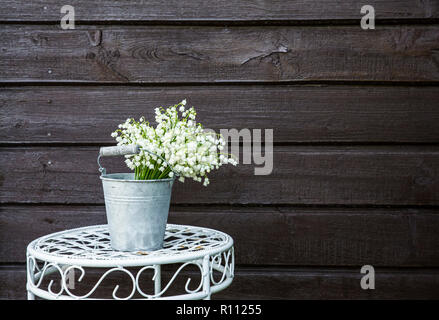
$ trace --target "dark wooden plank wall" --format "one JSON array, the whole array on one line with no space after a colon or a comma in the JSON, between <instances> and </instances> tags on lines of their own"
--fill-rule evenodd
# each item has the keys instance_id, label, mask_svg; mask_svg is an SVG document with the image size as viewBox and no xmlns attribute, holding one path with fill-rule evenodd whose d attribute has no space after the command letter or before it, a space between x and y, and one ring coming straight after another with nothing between
<instances>
[{"instance_id":1,"label":"dark wooden plank wall","mask_svg":"<svg viewBox=\"0 0 439 320\"><path fill-rule=\"evenodd\" d=\"M151 119L154 115L153 106L170 104L184 97L190 97L190 101L197 107L199 119L213 129L230 128L265 128L268 122L274 129L274 137L277 143L373 143L436 143L439 136L439 110L434 102L439 101L439 90L432 86L367 86L321 85L250 85L198 86L161 86L157 87L143 86L32 86L3 88L0 103L0 127L2 131L0 143L5 144L41 143L98 144L110 144L115 142L109 133L129 115L139 118L142 114Z\"/></svg>"},{"instance_id":2,"label":"dark wooden plank wall","mask_svg":"<svg viewBox=\"0 0 439 320\"><path fill-rule=\"evenodd\" d=\"M437 44L437 26L384 26L368 33L357 26L315 26L311 27L295 26L237 26L233 27L195 26L80 26L74 31L61 32L58 25L39 26L19 25L4 25L0 31L3 44L0 72L4 81L12 82L23 81L60 81L129 83L215 83L247 81L256 82L311 81L333 80L338 81L409 81L426 82L439 80L439 72Z\"/></svg>"},{"instance_id":3,"label":"dark wooden plank wall","mask_svg":"<svg viewBox=\"0 0 439 320\"><path fill-rule=\"evenodd\" d=\"M187 181L183 187L174 187L172 201L176 204L227 204L244 205L249 204L324 205L439 205L439 148L435 146L337 146L275 146L273 152L273 172L269 175L254 175L254 165L242 164L236 167L229 166L208 175L213 181L207 189L199 183ZM102 187L96 167L96 147L31 147L0 148L2 158L0 165L2 176L0 203L30 203L103 204ZM125 164L120 159L115 158L102 161L109 170L117 172L125 170Z\"/></svg>"},{"instance_id":4,"label":"dark wooden plank wall","mask_svg":"<svg viewBox=\"0 0 439 320\"><path fill-rule=\"evenodd\" d=\"M236 281L217 298L372 299L439 298L439 54L439 5L437 1L374 0L367 3L375 7L378 19L376 31L363 31L359 25L361 3L357 1L148 1L75 1L77 30L64 32L59 26L61 2L53 0L43 1L0 1L0 275L0 299L25 299L25 249L28 242L39 236L63 229L105 222L102 192L95 162L98 146L112 144L110 132L128 116L152 115L153 106L170 104L185 98L198 109L201 121L210 128L274 128L273 174L266 176L253 176L253 165L224 168L212 176L212 183L207 189L192 183L175 185L170 221L222 229L233 236L236 243ZM376 290L360 290L360 266L373 264L377 270ZM112 170L122 170L123 166L115 158L104 162Z\"/></svg>"},{"instance_id":5,"label":"dark wooden plank wall","mask_svg":"<svg viewBox=\"0 0 439 320\"><path fill-rule=\"evenodd\" d=\"M75 0L75 4L78 21L89 22L104 21L115 22L133 21L146 23L152 21L163 21L169 23L192 21L206 21L210 23L220 22L251 21L280 21L284 22L297 21L345 20L350 19L358 20L359 11L364 4L355 0L327 0L323 1L313 0L286 1L280 0L261 1L241 0L225 0L209 1L199 0L185 1L171 0L165 2L158 0L150 0L146 1L132 0L125 1L99 0L91 2L84 0ZM381 19L433 19L439 17L439 4L434 0L420 1L416 2L409 0L370 0L367 4L375 6L377 18ZM60 2L56 0L34 1L2 1L2 10L0 14L1 21L59 21Z\"/></svg>"}]
</instances>

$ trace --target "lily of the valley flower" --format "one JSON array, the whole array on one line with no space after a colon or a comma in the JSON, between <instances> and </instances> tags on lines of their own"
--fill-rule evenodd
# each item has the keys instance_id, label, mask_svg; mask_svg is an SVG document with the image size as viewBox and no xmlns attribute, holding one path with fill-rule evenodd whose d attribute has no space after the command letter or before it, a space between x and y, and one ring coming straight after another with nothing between
<instances>
[{"instance_id":1,"label":"lily of the valley flower","mask_svg":"<svg viewBox=\"0 0 439 320\"><path fill-rule=\"evenodd\" d=\"M170 167L179 174L179 181L184 182L184 178L191 178L195 181L202 182L205 187L210 183L207 174L214 169L218 169L221 165L229 163L233 165L238 164L233 158L220 152L225 144L224 140L221 135L217 135L211 132L205 132L200 124L195 122L196 112L193 107L185 109L186 99L179 103L166 109L160 108L155 108L155 119L157 124L154 129L142 116L138 122L131 118L127 119L124 123L119 125L119 129L110 135L115 138L119 145L139 144L141 148L139 155L127 155L125 161L128 167L135 171L135 178L139 180L171 178L175 175ZM160 156L151 155L145 149ZM164 158L167 162L161 161L160 157Z\"/></svg>"}]
</instances>

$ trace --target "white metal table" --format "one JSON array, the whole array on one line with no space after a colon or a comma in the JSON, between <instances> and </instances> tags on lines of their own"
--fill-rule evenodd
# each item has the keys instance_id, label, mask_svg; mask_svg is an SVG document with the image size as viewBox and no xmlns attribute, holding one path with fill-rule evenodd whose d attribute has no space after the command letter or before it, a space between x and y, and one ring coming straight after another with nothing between
<instances>
[{"instance_id":1,"label":"white metal table","mask_svg":"<svg viewBox=\"0 0 439 320\"><path fill-rule=\"evenodd\" d=\"M128 252L116 251L111 248L107 225L99 225L68 230L47 235L35 240L28 245L27 252L27 285L28 299L32 300L38 297L45 299L109 299L95 296L95 292L104 279L110 274L116 272L124 272L131 281L129 294L123 297L118 296L119 284L115 286L110 299L126 300L127 299L210 299L211 295L230 286L234 276L234 255L233 240L229 235L213 229L183 225L167 224L164 244L161 250L146 252ZM200 282L196 288L189 289L190 277L186 283L183 293L178 295L167 295L167 291L184 268L190 265L200 272ZM87 270L92 268L101 271L100 277L91 289L87 289L87 293L79 295L71 291L70 276L75 271L79 271L78 284L82 280ZM161 266L166 264L177 264L178 268L164 287L161 283ZM153 292L147 293L142 290L141 277L145 270L152 270L154 287ZM57 280L44 279L55 273ZM54 281L57 281L56 285L57 289L53 289ZM133 272L130 267L138 267Z\"/></svg>"}]
</instances>

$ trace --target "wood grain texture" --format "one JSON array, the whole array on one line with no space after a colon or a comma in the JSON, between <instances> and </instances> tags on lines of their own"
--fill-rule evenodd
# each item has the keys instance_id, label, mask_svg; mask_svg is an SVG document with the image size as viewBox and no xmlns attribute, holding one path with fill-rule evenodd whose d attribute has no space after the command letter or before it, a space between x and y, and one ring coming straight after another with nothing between
<instances>
[{"instance_id":1,"label":"wood grain texture","mask_svg":"<svg viewBox=\"0 0 439 320\"><path fill-rule=\"evenodd\" d=\"M439 81L439 26L384 26L372 31L364 31L359 26L319 27L200 27L152 26L121 26L79 27L72 31L60 30L58 26L3 25L0 31L0 79L7 82L24 81L53 81L135 83L199 83L253 81L259 82L300 81L400 81L421 82Z\"/></svg>"},{"instance_id":2,"label":"wood grain texture","mask_svg":"<svg viewBox=\"0 0 439 320\"><path fill-rule=\"evenodd\" d=\"M361 277L360 268L292 268L286 269L264 268L236 268L234 280L230 287L212 296L212 299L228 299L232 300L247 299L378 299L439 299L439 274L437 269L384 269L376 268L376 290L362 290L360 286ZM25 267L21 265L14 266L0 266L0 299L26 299L25 284ZM116 278L102 283L102 294L111 295L116 283L122 284L118 293L121 295L131 289L126 278ZM85 277L81 284L83 286L91 287L97 278L97 274L89 273L90 277ZM197 275L192 272L182 273L182 279L186 279ZM164 272L164 278L169 277L169 273ZM178 281L176 286L183 285L182 281Z\"/></svg>"},{"instance_id":3,"label":"wood grain texture","mask_svg":"<svg viewBox=\"0 0 439 320\"><path fill-rule=\"evenodd\" d=\"M0 87L0 143L95 143L110 144L115 142L110 133L129 116L137 118L143 115L153 123L155 107L172 105L185 98L197 108L199 121L207 127L214 129L242 128L257 129L274 128L274 142L355 142L439 142L439 110L437 106L439 99L438 87L384 87L337 86L251 85L246 86L164 87L85 86L71 87Z\"/></svg>"},{"instance_id":4,"label":"wood grain texture","mask_svg":"<svg viewBox=\"0 0 439 320\"><path fill-rule=\"evenodd\" d=\"M208 227L224 231L233 237L235 245L236 263L240 265L335 266L359 266L370 264L374 266L400 267L439 267L439 211L435 209L328 209L279 207L265 208L203 207L171 207L169 223L173 223ZM9 206L0 208L0 261L7 263L25 262L26 245L36 238L50 233L83 226L106 223L105 208L93 206Z\"/></svg>"},{"instance_id":5,"label":"wood grain texture","mask_svg":"<svg viewBox=\"0 0 439 320\"><path fill-rule=\"evenodd\" d=\"M109 133L127 117L153 116L153 107L172 104L185 98L198 109L200 122L213 129L227 128L274 129L275 146L273 173L267 176L254 176L254 164L223 168L210 176L212 183L207 189L193 182L177 183L174 188L169 222L210 227L228 232L235 239L236 277L231 287L213 298L222 299L439 299L439 125L439 89L439 45L439 1L371 0L366 4L374 6L377 14L377 30L365 31L360 28L361 3L353 0L249 1L128 0L116 3L110 0L75 0L77 30L65 31L58 26L61 17L59 1L0 0L0 156L0 265L0 299L25 299L25 252L27 244L37 237L64 229L106 222L102 188L96 166L97 146L115 144ZM376 290L360 290L360 265L371 264L376 267ZM121 158L103 160L109 172L126 171ZM103 292L112 293L117 278L103 284ZM95 272L83 282L90 287L96 282L99 273ZM196 273L186 270L179 286L190 276L195 280ZM170 278L170 270L164 267L164 279Z\"/></svg>"},{"instance_id":6,"label":"wood grain texture","mask_svg":"<svg viewBox=\"0 0 439 320\"><path fill-rule=\"evenodd\" d=\"M195 0L171 1L150 0L146 1L132 0L117 2L109 0L99 0L91 2L86 0L77 0L73 3L77 21L180 21L251 21L255 20L270 21L284 21L299 20L303 21L318 20L361 19L360 10L363 4L354 0L337 1L333 0L320 1L316 0L287 1L279 0L262 1L238 0L223 0L211 1ZM57 0L34 1L16 0L12 1L2 0L0 4L1 9L0 16L0 21L59 21L62 16L60 12L61 4ZM406 19L437 18L439 14L439 4L433 0L424 1L396 0L371 0L366 3L375 7L377 19Z\"/></svg>"},{"instance_id":7,"label":"wood grain texture","mask_svg":"<svg viewBox=\"0 0 439 320\"><path fill-rule=\"evenodd\" d=\"M207 189L199 183L188 181L183 185L178 182L174 187L172 202L178 204L216 203L229 204L297 204L354 205L439 205L439 150L437 146L415 147L383 147L275 147L273 153L268 153L267 157L273 156L273 172L269 175L254 175L255 165L224 166L209 176L212 182ZM60 147L33 147L29 148L1 148L0 169L1 176L0 199L1 203L103 203L102 185L98 175L96 160L99 147L78 147L74 148ZM117 157L105 159L102 164L111 172L127 172L122 159Z\"/></svg>"},{"instance_id":8,"label":"wood grain texture","mask_svg":"<svg viewBox=\"0 0 439 320\"><path fill-rule=\"evenodd\" d=\"M439 276L437 270L407 270L403 268L395 270L384 270L376 269L376 290L361 290L360 281L363 275L359 273L360 268L352 270L319 268L315 270L303 269L296 269L272 271L268 269L238 272L233 284L228 290L223 291L218 298L243 299L368 299L439 299Z\"/></svg>"}]
</instances>

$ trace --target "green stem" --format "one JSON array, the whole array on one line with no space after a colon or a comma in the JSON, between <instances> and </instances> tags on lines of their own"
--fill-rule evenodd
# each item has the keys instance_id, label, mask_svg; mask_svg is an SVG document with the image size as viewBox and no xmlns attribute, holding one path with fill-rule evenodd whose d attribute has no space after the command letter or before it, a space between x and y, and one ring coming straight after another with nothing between
<instances>
[{"instance_id":1,"label":"green stem","mask_svg":"<svg viewBox=\"0 0 439 320\"><path fill-rule=\"evenodd\" d=\"M169 167L170 166L166 167L164 171L159 175L158 179L162 179L163 177L167 177L170 171L171 171Z\"/></svg>"}]
</instances>

